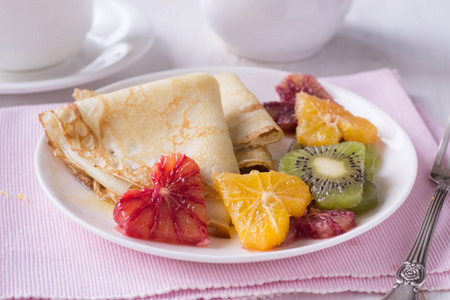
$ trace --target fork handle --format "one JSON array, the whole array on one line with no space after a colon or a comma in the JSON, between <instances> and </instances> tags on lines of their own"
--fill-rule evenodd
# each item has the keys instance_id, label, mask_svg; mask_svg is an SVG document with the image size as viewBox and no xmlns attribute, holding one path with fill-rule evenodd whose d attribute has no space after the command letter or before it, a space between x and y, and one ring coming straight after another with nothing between
<instances>
[{"instance_id":1,"label":"fork handle","mask_svg":"<svg viewBox=\"0 0 450 300\"><path fill-rule=\"evenodd\" d=\"M388 299L417 299L418 288L422 285L425 280L426 274L425 265L429 247L443 204L450 189L450 186L447 185L440 182L435 191L421 227L413 246L406 260L398 269L396 273L396 283L391 291L382 298L383 300Z\"/></svg>"}]
</instances>

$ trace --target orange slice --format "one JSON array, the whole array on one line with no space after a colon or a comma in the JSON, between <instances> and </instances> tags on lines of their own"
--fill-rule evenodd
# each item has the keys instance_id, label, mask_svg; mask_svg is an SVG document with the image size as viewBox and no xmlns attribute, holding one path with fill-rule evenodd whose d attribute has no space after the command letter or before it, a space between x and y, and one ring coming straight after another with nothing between
<instances>
[{"instance_id":1,"label":"orange slice","mask_svg":"<svg viewBox=\"0 0 450 300\"><path fill-rule=\"evenodd\" d=\"M249 174L244 175L229 173L214 173L213 177L215 184L219 191L241 241L244 247L256 250L266 250L281 244L285 238L289 228L289 217L292 216L298 217L302 216L306 208L311 201L311 197L308 186L300 179L297 177L274 171L264 172L253 171Z\"/></svg>"},{"instance_id":2,"label":"orange slice","mask_svg":"<svg viewBox=\"0 0 450 300\"><path fill-rule=\"evenodd\" d=\"M296 105L295 109L298 125L296 130L297 142L310 147L335 144L339 143L342 139L346 141L356 141L365 144L372 144L376 142L377 136L377 128L368 120L360 117L356 117L339 105L329 100L321 99L303 92L297 94Z\"/></svg>"},{"instance_id":3,"label":"orange slice","mask_svg":"<svg viewBox=\"0 0 450 300\"><path fill-rule=\"evenodd\" d=\"M342 134L344 141L356 141L362 143L366 145L375 143L377 138L377 129L371 122L364 118L359 117L352 116L348 118L340 118L338 123L338 127Z\"/></svg>"}]
</instances>

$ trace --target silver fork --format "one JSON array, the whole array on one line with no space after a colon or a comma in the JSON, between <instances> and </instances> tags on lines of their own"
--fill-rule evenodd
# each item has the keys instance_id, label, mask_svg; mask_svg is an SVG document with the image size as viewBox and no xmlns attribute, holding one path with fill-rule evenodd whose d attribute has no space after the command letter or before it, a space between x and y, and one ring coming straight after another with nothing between
<instances>
[{"instance_id":1,"label":"silver fork","mask_svg":"<svg viewBox=\"0 0 450 300\"><path fill-rule=\"evenodd\" d=\"M391 300L398 299L403 299L407 300L418 299L418 290L425 280L426 274L425 265L429 247L439 216L440 212L450 188L450 160L446 163L446 154L450 137L450 118L449 116L444 134L440 142L438 150L430 175L430 179L438 184L433 196L417 237L411 250L405 261L398 269L396 273L396 283L391 291L382 298Z\"/></svg>"}]
</instances>

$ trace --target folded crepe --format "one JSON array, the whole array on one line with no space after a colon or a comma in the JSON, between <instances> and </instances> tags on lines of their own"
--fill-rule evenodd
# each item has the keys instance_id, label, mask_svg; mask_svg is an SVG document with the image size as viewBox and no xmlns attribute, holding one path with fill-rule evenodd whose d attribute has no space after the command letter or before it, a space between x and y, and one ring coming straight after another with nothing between
<instances>
[{"instance_id":1,"label":"folded crepe","mask_svg":"<svg viewBox=\"0 0 450 300\"><path fill-rule=\"evenodd\" d=\"M213 76L219 81L222 102L225 118L227 122L236 156L241 172L246 174L250 169L263 170L269 170L273 169L273 161L270 153L267 149L266 145L274 143L282 139L284 135L283 131L274 121L259 101L245 86L236 74L230 73L224 73Z\"/></svg>"},{"instance_id":2,"label":"folded crepe","mask_svg":"<svg viewBox=\"0 0 450 300\"><path fill-rule=\"evenodd\" d=\"M232 73L224 73L213 76L219 81L222 105L229 130L239 168L241 173L247 173L252 170L267 171L274 169L274 163L266 145L277 142L282 138L284 134L282 130L274 121L256 97L249 91L236 74ZM80 100L97 95L95 91L75 89L73 95L76 100Z\"/></svg>"},{"instance_id":3,"label":"folded crepe","mask_svg":"<svg viewBox=\"0 0 450 300\"><path fill-rule=\"evenodd\" d=\"M150 175L153 164L163 155L174 153L183 153L196 161L200 168L205 195L208 221L208 229L211 235L221 237L229 237L230 218L212 181L212 171L239 173L228 128L221 105L219 85L212 76L198 73L151 82L107 94L99 95L88 91L76 90L74 96L78 99L88 98L65 105L55 110L42 113L40 119L46 131L50 144L56 155L62 158L72 172L86 185L92 188L100 198L116 201L122 193L131 188L151 187Z\"/></svg>"},{"instance_id":4,"label":"folded crepe","mask_svg":"<svg viewBox=\"0 0 450 300\"><path fill-rule=\"evenodd\" d=\"M253 170L257 170L261 172L267 172L274 169L274 162L271 155L266 146L261 146L253 148L248 148L237 150L236 149L235 154L241 174L245 174L249 173Z\"/></svg>"}]
</instances>

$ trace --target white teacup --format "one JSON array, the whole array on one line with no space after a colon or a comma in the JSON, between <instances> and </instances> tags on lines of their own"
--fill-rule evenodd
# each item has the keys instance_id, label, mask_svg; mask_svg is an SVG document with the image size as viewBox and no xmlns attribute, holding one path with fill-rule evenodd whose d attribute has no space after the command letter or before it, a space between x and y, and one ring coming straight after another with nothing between
<instances>
[{"instance_id":1,"label":"white teacup","mask_svg":"<svg viewBox=\"0 0 450 300\"><path fill-rule=\"evenodd\" d=\"M65 60L75 53L81 46L87 33L92 25L93 17L93 0L45 0L41 1L25 0L0 0L0 70L7 71L26 71L40 69L55 65Z\"/></svg>"},{"instance_id":2,"label":"white teacup","mask_svg":"<svg viewBox=\"0 0 450 300\"><path fill-rule=\"evenodd\" d=\"M280 62L304 59L318 52L335 34L339 28L351 4L351 0L202 0L202 7L206 20L212 29L225 43L232 51L240 55L258 60Z\"/></svg>"}]
</instances>

